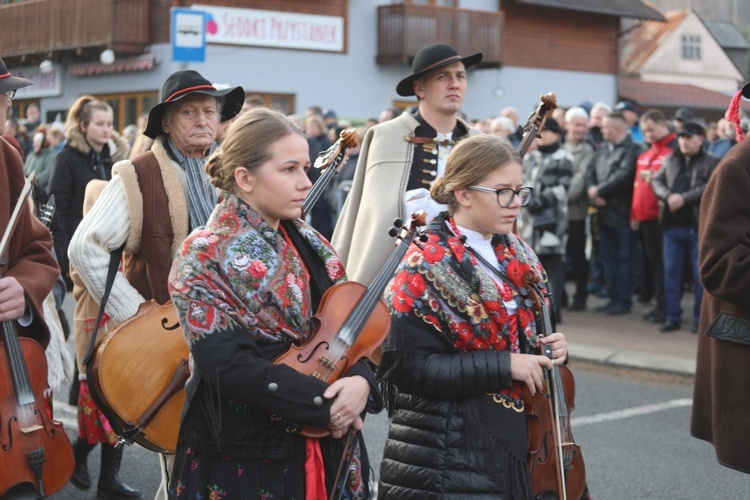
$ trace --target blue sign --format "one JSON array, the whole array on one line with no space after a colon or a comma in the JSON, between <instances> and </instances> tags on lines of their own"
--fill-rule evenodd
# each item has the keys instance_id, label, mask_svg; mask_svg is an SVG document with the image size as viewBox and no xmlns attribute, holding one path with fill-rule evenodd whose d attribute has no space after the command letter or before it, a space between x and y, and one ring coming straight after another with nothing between
<instances>
[{"instance_id":1,"label":"blue sign","mask_svg":"<svg viewBox=\"0 0 750 500\"><path fill-rule=\"evenodd\" d=\"M189 9L171 8L171 33L173 62L205 62L206 56L205 12Z\"/></svg>"}]
</instances>

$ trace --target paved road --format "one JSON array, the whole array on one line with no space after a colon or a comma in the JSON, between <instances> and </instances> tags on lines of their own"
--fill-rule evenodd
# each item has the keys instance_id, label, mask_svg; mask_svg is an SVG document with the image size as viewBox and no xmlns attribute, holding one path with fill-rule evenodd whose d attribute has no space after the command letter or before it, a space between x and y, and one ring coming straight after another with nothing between
<instances>
[{"instance_id":1,"label":"paved road","mask_svg":"<svg viewBox=\"0 0 750 500\"><path fill-rule=\"evenodd\" d=\"M658 500L701 499L741 499L750 496L750 476L717 465L712 446L689 436L692 389L690 379L686 377L621 370L580 362L571 364L576 376L576 408L571 415L573 435L582 448L587 470L588 483L595 500L653 499ZM124 479L144 492L146 498L152 498L159 482L158 461L154 455L134 445L126 450L122 474ZM383 414L368 417L365 435L376 476L387 429L387 418ZM54 497L61 499L80 499L93 498L93 492L85 494L70 486ZM98 450L92 454L92 472L95 481L98 474Z\"/></svg>"}]
</instances>

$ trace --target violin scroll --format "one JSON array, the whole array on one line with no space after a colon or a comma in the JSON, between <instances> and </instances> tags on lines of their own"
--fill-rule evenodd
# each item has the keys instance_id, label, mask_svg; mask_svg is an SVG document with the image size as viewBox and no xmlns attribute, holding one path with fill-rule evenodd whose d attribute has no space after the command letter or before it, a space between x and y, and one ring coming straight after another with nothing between
<instances>
[{"instance_id":1,"label":"violin scroll","mask_svg":"<svg viewBox=\"0 0 750 500\"><path fill-rule=\"evenodd\" d=\"M341 162L342 157L347 149L355 148L359 145L357 133L355 128L348 128L341 132L338 140L330 147L326 150L321 152L315 160L313 167L318 169L325 170L332 165L336 168L342 167L345 162Z\"/></svg>"}]
</instances>

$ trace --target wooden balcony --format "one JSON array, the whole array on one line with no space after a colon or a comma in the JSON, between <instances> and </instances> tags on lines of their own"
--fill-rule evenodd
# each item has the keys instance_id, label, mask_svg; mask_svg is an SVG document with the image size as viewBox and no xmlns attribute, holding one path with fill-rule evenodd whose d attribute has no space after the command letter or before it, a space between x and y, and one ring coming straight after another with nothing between
<instances>
[{"instance_id":1,"label":"wooden balcony","mask_svg":"<svg viewBox=\"0 0 750 500\"><path fill-rule=\"evenodd\" d=\"M89 52L98 54L102 48L110 48L119 53L142 53L149 43L148 17L149 0L29 0L0 6L0 25L2 56L6 60L18 57L25 61L34 61L49 57L62 58L64 54L70 53L80 57Z\"/></svg>"},{"instance_id":2,"label":"wooden balcony","mask_svg":"<svg viewBox=\"0 0 750 500\"><path fill-rule=\"evenodd\" d=\"M481 51L485 54L479 67L498 67L502 66L501 55L501 35L503 16L502 12L468 10L459 8L411 4L406 3L378 6L378 47L377 60L378 64L398 62L410 64L418 50L425 45L438 42L446 43L457 49L460 54L467 55Z\"/></svg>"}]
</instances>

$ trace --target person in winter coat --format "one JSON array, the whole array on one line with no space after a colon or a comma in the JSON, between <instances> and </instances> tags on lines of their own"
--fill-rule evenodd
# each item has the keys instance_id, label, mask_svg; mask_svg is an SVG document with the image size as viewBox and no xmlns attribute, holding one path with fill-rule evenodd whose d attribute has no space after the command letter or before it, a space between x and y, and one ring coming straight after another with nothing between
<instances>
[{"instance_id":1,"label":"person in winter coat","mask_svg":"<svg viewBox=\"0 0 750 500\"><path fill-rule=\"evenodd\" d=\"M700 124L687 122L679 132L679 149L666 159L663 166L652 180L653 191L659 200L659 221L663 231L664 291L666 302L666 318L659 331L667 333L680 328L682 312L681 304L683 277L683 272L687 264L691 270L694 287L694 304L692 316L692 332L697 334L703 290L698 274L698 241L699 229L698 224L701 199L711 174L720 159L707 152L703 145L705 138L705 131Z\"/></svg>"},{"instance_id":2,"label":"person in winter coat","mask_svg":"<svg viewBox=\"0 0 750 500\"><path fill-rule=\"evenodd\" d=\"M47 134L47 127L44 125L40 125L34 135L33 140L33 149L26 159L24 166L24 172L27 176L35 172L35 180L38 186L42 188L46 193L51 174L58 152L52 146L50 139Z\"/></svg>"},{"instance_id":3,"label":"person in winter coat","mask_svg":"<svg viewBox=\"0 0 750 500\"><path fill-rule=\"evenodd\" d=\"M79 98L70 109L65 126L66 145L56 158L49 184L49 194L55 196L56 209L53 233L56 253L69 290L73 289L69 276L68 247L72 236L82 219L85 190L86 185L93 179L110 180L112 164L127 157L128 145L113 129L113 111L109 105L87 94Z\"/></svg>"},{"instance_id":4,"label":"person in winter coat","mask_svg":"<svg viewBox=\"0 0 750 500\"><path fill-rule=\"evenodd\" d=\"M362 412L382 409L372 368L364 359L352 364L343 377L330 383L272 360L295 344L303 344L315 333L312 318L326 289L346 279L342 264L328 241L302 219L302 203L312 184L305 173L310 165L308 143L291 121L278 112L257 107L241 115L231 127L222 146L207 159L206 170L215 186L222 190L221 199L204 227L195 230L185 239L169 276L170 290L191 354L191 376L186 386L186 400L169 491L169 499L226 498L328 499L332 494L347 431L363 429ZM360 433L352 452L352 466L342 478L343 498L362 500L369 498L367 453ZM320 438L306 437L293 430L304 426L329 429L330 436Z\"/></svg>"},{"instance_id":5,"label":"person in winter coat","mask_svg":"<svg viewBox=\"0 0 750 500\"><path fill-rule=\"evenodd\" d=\"M431 194L436 202L448 205L448 210L435 217L426 230L427 241L411 245L383 295L391 313L391 331L383 347L380 375L391 423L381 465L379 499L498 498L520 500L533 498L526 459L528 450L526 417L521 392L524 384L532 394L543 390L543 369L564 363L568 353L563 333L552 333L541 339L534 314L520 293L524 271L532 271L544 278L544 270L532 248L511 231L521 208L531 200L531 189L522 184L522 169L508 139L490 135L480 135L461 140L452 150L443 176L432 183ZM533 354L532 349L545 345L551 347L553 359Z\"/></svg>"},{"instance_id":6,"label":"person in winter coat","mask_svg":"<svg viewBox=\"0 0 750 500\"><path fill-rule=\"evenodd\" d=\"M634 288L635 257L637 249L636 236L630 226L630 214L636 165L641 149L631 136L626 122L622 114L612 113L604 118L602 128L604 140L587 175L587 191L589 198L597 209L597 224L601 260L605 273L609 303L597 310L612 315L618 315L628 313L631 307Z\"/></svg>"},{"instance_id":7,"label":"person in winter coat","mask_svg":"<svg viewBox=\"0 0 750 500\"><path fill-rule=\"evenodd\" d=\"M553 311L557 322L561 321L561 310L565 301L565 270L563 262L568 236L568 192L573 174L572 155L562 147L560 141L562 130L556 120L548 117L537 140L537 149L526 154L523 161L523 173L525 181L533 190L529 204L522 211L524 222L521 235L534 249L547 273L553 298Z\"/></svg>"}]
</instances>

